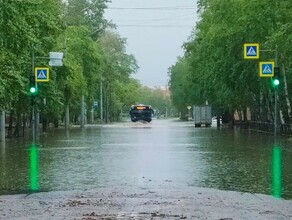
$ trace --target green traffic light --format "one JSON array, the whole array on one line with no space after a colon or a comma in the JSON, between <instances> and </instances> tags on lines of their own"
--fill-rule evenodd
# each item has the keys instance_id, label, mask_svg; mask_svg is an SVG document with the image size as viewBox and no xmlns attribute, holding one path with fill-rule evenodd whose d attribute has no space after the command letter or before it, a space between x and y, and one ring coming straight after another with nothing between
<instances>
[{"instance_id":1,"label":"green traffic light","mask_svg":"<svg viewBox=\"0 0 292 220\"><path fill-rule=\"evenodd\" d=\"M29 89L30 95L34 95L32 96L36 95L38 91L37 88L35 80L35 76L33 75L31 75L29 79Z\"/></svg>"},{"instance_id":2,"label":"green traffic light","mask_svg":"<svg viewBox=\"0 0 292 220\"><path fill-rule=\"evenodd\" d=\"M36 94L36 88L35 87L31 87L30 89L30 93L34 94L35 92Z\"/></svg>"},{"instance_id":3,"label":"green traffic light","mask_svg":"<svg viewBox=\"0 0 292 220\"><path fill-rule=\"evenodd\" d=\"M278 86L280 84L279 79L274 79L273 82L274 86Z\"/></svg>"}]
</instances>

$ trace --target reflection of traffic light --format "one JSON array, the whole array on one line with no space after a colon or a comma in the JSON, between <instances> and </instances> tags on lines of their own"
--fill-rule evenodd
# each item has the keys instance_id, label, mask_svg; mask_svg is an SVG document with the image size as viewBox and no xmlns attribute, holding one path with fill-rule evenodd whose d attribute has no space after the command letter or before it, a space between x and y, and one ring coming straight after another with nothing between
<instances>
[{"instance_id":1,"label":"reflection of traffic light","mask_svg":"<svg viewBox=\"0 0 292 220\"><path fill-rule=\"evenodd\" d=\"M30 76L29 89L30 94L31 96L35 96L37 93L37 89L35 81L35 76Z\"/></svg>"},{"instance_id":2,"label":"reflection of traffic light","mask_svg":"<svg viewBox=\"0 0 292 220\"><path fill-rule=\"evenodd\" d=\"M277 88L278 87L280 83L279 79L280 75L280 67L274 67L274 78L273 76L272 81L273 87Z\"/></svg>"},{"instance_id":3,"label":"reflection of traffic light","mask_svg":"<svg viewBox=\"0 0 292 220\"><path fill-rule=\"evenodd\" d=\"M38 189L38 149L36 145L35 144L31 144L29 150L30 170L29 168L30 182L30 189L33 191L37 191Z\"/></svg>"}]
</instances>

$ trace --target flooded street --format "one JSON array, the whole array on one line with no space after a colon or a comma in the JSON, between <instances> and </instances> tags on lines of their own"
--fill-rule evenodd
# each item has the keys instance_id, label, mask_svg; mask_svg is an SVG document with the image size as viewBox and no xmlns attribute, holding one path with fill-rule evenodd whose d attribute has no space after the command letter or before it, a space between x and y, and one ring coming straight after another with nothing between
<instances>
[{"instance_id":1,"label":"flooded street","mask_svg":"<svg viewBox=\"0 0 292 220\"><path fill-rule=\"evenodd\" d=\"M275 186L275 170L275 161L281 165L277 165L282 180L278 180L282 190L281 197L292 200L292 142L282 140L279 148L278 161L273 158L275 147L271 136L260 134L238 129L232 130L225 128L218 129L214 127L206 128L196 128L192 122L181 122L177 120L154 120L149 124L126 122L105 125L87 125L86 129L74 128L67 132L59 129L40 138L37 147L33 148L29 143L23 141L15 142L9 141L5 146L1 146L0 157L0 195L8 194L25 193L32 189L37 191L86 190L98 188L125 187L125 189L137 188L174 189L178 188L199 187L255 193L271 195Z\"/></svg>"}]
</instances>

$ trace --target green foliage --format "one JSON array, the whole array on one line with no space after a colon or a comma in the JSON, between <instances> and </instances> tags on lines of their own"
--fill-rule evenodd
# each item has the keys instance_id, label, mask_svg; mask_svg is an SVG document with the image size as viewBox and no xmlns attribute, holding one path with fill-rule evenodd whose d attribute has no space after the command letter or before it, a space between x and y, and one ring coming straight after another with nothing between
<instances>
[{"instance_id":1,"label":"green foliage","mask_svg":"<svg viewBox=\"0 0 292 220\"><path fill-rule=\"evenodd\" d=\"M104 11L106 7L106 3L111 2L107 0L99 0L95 1L85 0L68 0L67 3L67 7L65 7L65 23L69 26L87 26L90 32L89 35L92 39L97 40L104 31L107 26L107 22L103 17Z\"/></svg>"},{"instance_id":2,"label":"green foliage","mask_svg":"<svg viewBox=\"0 0 292 220\"><path fill-rule=\"evenodd\" d=\"M291 79L288 75L291 65L291 48L287 46L291 40L291 6L288 1L278 1L274 0L262 1L257 1L241 0L237 1L223 0L202 0L198 2L200 18L190 40L184 44L185 52L184 57L179 59L175 65L170 68L170 86L173 104L179 109L182 110L184 106L191 104L202 104L207 100L212 105L215 112L219 113L226 110L233 112L236 110L243 111L248 107L256 106L252 110L254 119L259 119L266 120L273 117L266 112L272 112L271 105L271 89L268 79L259 78L258 73L258 61L243 60L243 43L260 43L261 49L270 50L274 50L277 46L279 54L279 65L285 66L287 81L287 86L291 85ZM269 60L274 59L275 55L273 51L261 52L261 60ZM262 114L259 114L257 109L261 109Z\"/></svg>"},{"instance_id":3,"label":"green foliage","mask_svg":"<svg viewBox=\"0 0 292 220\"><path fill-rule=\"evenodd\" d=\"M174 112L173 107L170 100L169 90L164 88L157 88L141 87L140 91L140 95L134 104L142 104L151 105L154 110L159 114L157 115L166 115L166 111L168 115L173 113Z\"/></svg>"},{"instance_id":4,"label":"green foliage","mask_svg":"<svg viewBox=\"0 0 292 220\"><path fill-rule=\"evenodd\" d=\"M38 83L38 93L36 97L36 107L40 110L42 115L52 122L61 119L64 114L64 106L70 106L70 111L73 116L78 116L80 112L80 100L84 95L89 110L94 100L99 100L100 95L99 85L103 82L105 86L104 97L107 107L107 117L115 120L123 107L135 101L141 87L137 80L131 79L131 74L136 72L138 67L134 56L125 53L125 41L114 31L104 31L109 25L103 16L108 0L91 1L87 0L38 0L12 1L0 0L0 92L0 108L7 111L16 110L18 114L29 115L30 108L29 77L34 74L32 66L48 66L48 60L40 57L48 57L49 51L59 51L64 52L63 67L50 67L50 78L48 83Z\"/></svg>"},{"instance_id":5,"label":"green foliage","mask_svg":"<svg viewBox=\"0 0 292 220\"><path fill-rule=\"evenodd\" d=\"M2 91L0 97L0 103L3 110L12 111L10 110L16 109L22 112L17 112L17 114L27 114L28 106L30 105L29 92L29 75L33 74L32 65L32 52L38 56L42 55L51 49L55 42L55 36L59 33L61 20L59 19L61 1L55 0L28 0L20 2L18 1L1 1L0 14L0 63L1 67L0 74L1 78L0 82ZM35 66L42 63L36 60L35 60Z\"/></svg>"},{"instance_id":6,"label":"green foliage","mask_svg":"<svg viewBox=\"0 0 292 220\"><path fill-rule=\"evenodd\" d=\"M176 64L170 68L170 78L169 85L171 92L171 99L174 105L180 111L184 111L188 105L193 104L194 102L198 103L202 102L201 93L202 92L200 86L195 86L201 84L201 79L200 75L196 72L193 73L195 74L191 74L191 68L186 58L180 58ZM182 99L182 97L184 97L187 99Z\"/></svg>"},{"instance_id":7,"label":"green foliage","mask_svg":"<svg viewBox=\"0 0 292 220\"><path fill-rule=\"evenodd\" d=\"M122 38L113 30L110 31L105 31L101 37L99 43L102 55L101 59L100 74L100 80L103 80L104 84L104 93L107 95L104 98L106 109L106 121L110 120L112 121L118 119L118 115L125 106L129 105L131 101L135 99L135 95L139 92L140 84L136 81L131 78L131 74L135 73L138 68L136 61L133 55L126 54L125 43L127 42Z\"/></svg>"}]
</instances>

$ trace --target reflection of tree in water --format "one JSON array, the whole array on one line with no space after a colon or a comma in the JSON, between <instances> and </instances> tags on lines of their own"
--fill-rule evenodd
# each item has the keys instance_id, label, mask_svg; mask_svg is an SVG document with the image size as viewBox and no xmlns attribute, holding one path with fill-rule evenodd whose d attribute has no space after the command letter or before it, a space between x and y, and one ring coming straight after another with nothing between
<instances>
[{"instance_id":1,"label":"reflection of tree in water","mask_svg":"<svg viewBox=\"0 0 292 220\"><path fill-rule=\"evenodd\" d=\"M230 133L223 134L222 131L220 138L211 140L217 144L209 142L202 144L202 146L207 153L202 157L202 161L206 163L202 183L204 187L216 188L224 190L230 190L244 192L270 194L270 156L269 149L265 149L264 143L260 144L254 148L253 138L248 138L244 135L237 135L235 136Z\"/></svg>"}]
</instances>

